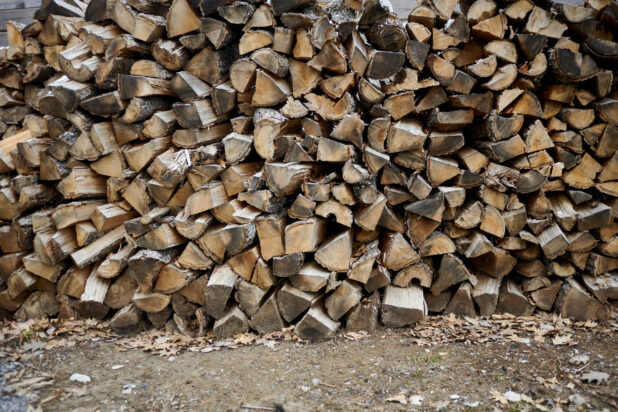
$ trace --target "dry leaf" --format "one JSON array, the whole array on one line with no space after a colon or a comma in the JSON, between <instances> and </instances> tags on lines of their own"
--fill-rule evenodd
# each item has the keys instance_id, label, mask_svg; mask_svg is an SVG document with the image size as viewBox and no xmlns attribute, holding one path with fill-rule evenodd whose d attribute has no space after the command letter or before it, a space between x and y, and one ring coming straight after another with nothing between
<instances>
[{"instance_id":1,"label":"dry leaf","mask_svg":"<svg viewBox=\"0 0 618 412\"><path fill-rule=\"evenodd\" d=\"M62 338L60 339L54 339L46 342L45 347L45 349L52 349L58 347L70 347L75 346L76 342L75 340Z\"/></svg>"},{"instance_id":2,"label":"dry leaf","mask_svg":"<svg viewBox=\"0 0 618 412\"><path fill-rule=\"evenodd\" d=\"M417 406L421 406L424 400L424 396L420 395L414 395L408 396L402 393L395 395L390 397L386 399L387 402L398 403L406 405L409 404Z\"/></svg>"},{"instance_id":3,"label":"dry leaf","mask_svg":"<svg viewBox=\"0 0 618 412\"><path fill-rule=\"evenodd\" d=\"M271 349L273 349L277 344L277 342L275 340L259 339L255 342L258 344L261 344Z\"/></svg>"},{"instance_id":4,"label":"dry leaf","mask_svg":"<svg viewBox=\"0 0 618 412\"><path fill-rule=\"evenodd\" d=\"M496 390L495 390L491 392L491 395L492 399L500 403L505 405L508 404L508 401L506 397L502 394Z\"/></svg>"},{"instance_id":5,"label":"dry leaf","mask_svg":"<svg viewBox=\"0 0 618 412\"><path fill-rule=\"evenodd\" d=\"M504 397L510 402L520 402L522 399L522 395L513 391L508 391L504 393Z\"/></svg>"},{"instance_id":6,"label":"dry leaf","mask_svg":"<svg viewBox=\"0 0 618 412\"><path fill-rule=\"evenodd\" d=\"M570 358L569 361L572 364L578 365L587 363L589 360L589 356L584 354L580 355L576 355Z\"/></svg>"},{"instance_id":7,"label":"dry leaf","mask_svg":"<svg viewBox=\"0 0 618 412\"><path fill-rule=\"evenodd\" d=\"M417 406L421 406L423 402L424 398L424 396L420 395L413 395L409 397L409 400L410 404Z\"/></svg>"},{"instance_id":8,"label":"dry leaf","mask_svg":"<svg viewBox=\"0 0 618 412\"><path fill-rule=\"evenodd\" d=\"M237 344L249 344L255 341L258 337L257 335L250 333L243 333L236 335L234 338L234 343Z\"/></svg>"},{"instance_id":9,"label":"dry leaf","mask_svg":"<svg viewBox=\"0 0 618 412\"><path fill-rule=\"evenodd\" d=\"M346 332L344 335L345 338L349 340L355 341L366 338L368 336L367 332L362 331L360 332Z\"/></svg>"},{"instance_id":10,"label":"dry leaf","mask_svg":"<svg viewBox=\"0 0 618 412\"><path fill-rule=\"evenodd\" d=\"M552 340L553 345L561 345L572 344L572 335L559 335L555 337Z\"/></svg>"},{"instance_id":11,"label":"dry leaf","mask_svg":"<svg viewBox=\"0 0 618 412\"><path fill-rule=\"evenodd\" d=\"M580 379L584 382L598 385L607 383L608 380L610 376L608 373L595 371L591 371L581 375Z\"/></svg>"},{"instance_id":12,"label":"dry leaf","mask_svg":"<svg viewBox=\"0 0 618 412\"><path fill-rule=\"evenodd\" d=\"M29 341L22 345L22 350L27 351L35 351L44 349L46 346L44 342L40 341Z\"/></svg>"},{"instance_id":13,"label":"dry leaf","mask_svg":"<svg viewBox=\"0 0 618 412\"><path fill-rule=\"evenodd\" d=\"M402 394L397 394L386 399L387 402L399 403L404 404L408 404L408 398L406 395Z\"/></svg>"},{"instance_id":14,"label":"dry leaf","mask_svg":"<svg viewBox=\"0 0 618 412\"><path fill-rule=\"evenodd\" d=\"M80 397L84 396L88 394L88 389L87 385L83 385L82 387L70 387L66 389L75 396Z\"/></svg>"},{"instance_id":15,"label":"dry leaf","mask_svg":"<svg viewBox=\"0 0 618 412\"><path fill-rule=\"evenodd\" d=\"M446 400L442 401L438 401L431 405L437 409L435 410L441 410L448 407L450 405L450 401L449 400Z\"/></svg>"},{"instance_id":16,"label":"dry leaf","mask_svg":"<svg viewBox=\"0 0 618 412\"><path fill-rule=\"evenodd\" d=\"M535 404L535 401L530 397L524 394L521 394L521 399L525 402L532 404Z\"/></svg>"}]
</instances>

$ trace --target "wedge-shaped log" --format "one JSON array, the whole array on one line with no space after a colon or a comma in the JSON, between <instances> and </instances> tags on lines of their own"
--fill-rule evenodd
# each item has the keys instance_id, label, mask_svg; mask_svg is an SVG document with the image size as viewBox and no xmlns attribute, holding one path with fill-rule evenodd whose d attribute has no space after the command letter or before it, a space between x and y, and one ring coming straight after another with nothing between
<instances>
[{"instance_id":1,"label":"wedge-shaped log","mask_svg":"<svg viewBox=\"0 0 618 412\"><path fill-rule=\"evenodd\" d=\"M211 225L206 231L197 241L201 249L213 260L218 263L222 263L226 254L231 255L237 254L251 246L254 242L256 233L256 229L253 223L239 225L235 224L229 224L225 226L219 225Z\"/></svg>"},{"instance_id":2,"label":"wedge-shaped log","mask_svg":"<svg viewBox=\"0 0 618 412\"><path fill-rule=\"evenodd\" d=\"M277 305L276 294L272 293L264 302L250 322L250 327L260 333L265 334L271 332L280 330L286 327L286 323L281 316Z\"/></svg>"},{"instance_id":3,"label":"wedge-shaped log","mask_svg":"<svg viewBox=\"0 0 618 412\"><path fill-rule=\"evenodd\" d=\"M185 238L178 234L178 232L168 223L163 223L155 229L137 239L136 244L140 247L152 250L162 250L181 245L186 242Z\"/></svg>"},{"instance_id":4,"label":"wedge-shaped log","mask_svg":"<svg viewBox=\"0 0 618 412\"><path fill-rule=\"evenodd\" d=\"M167 33L169 37L174 37L197 30L201 28L201 22L195 10L191 7L191 3L186 0L174 0L167 14Z\"/></svg>"},{"instance_id":5,"label":"wedge-shaped log","mask_svg":"<svg viewBox=\"0 0 618 412\"><path fill-rule=\"evenodd\" d=\"M294 331L300 338L314 342L328 339L333 336L340 325L339 323L334 321L329 317L326 314L320 306L313 306L296 325Z\"/></svg>"},{"instance_id":6,"label":"wedge-shaped log","mask_svg":"<svg viewBox=\"0 0 618 412\"><path fill-rule=\"evenodd\" d=\"M225 188L222 182L215 182L198 191L197 191L190 196L187 200L185 208L185 215L190 216L195 215L219 206L223 205L229 201Z\"/></svg>"},{"instance_id":7,"label":"wedge-shaped log","mask_svg":"<svg viewBox=\"0 0 618 412\"><path fill-rule=\"evenodd\" d=\"M502 281L501 279L497 279L489 276L481 275L477 275L477 282L472 291L472 295L479 308L479 314L482 316L490 316L495 312L498 301L500 288Z\"/></svg>"},{"instance_id":8,"label":"wedge-shaped log","mask_svg":"<svg viewBox=\"0 0 618 412\"><path fill-rule=\"evenodd\" d=\"M556 300L556 305L562 316L573 318L577 320L586 320L590 319L601 320L608 318L608 307L602 304L598 301L589 293L585 289L580 283L570 277L563 283L562 288Z\"/></svg>"},{"instance_id":9,"label":"wedge-shaped log","mask_svg":"<svg viewBox=\"0 0 618 412\"><path fill-rule=\"evenodd\" d=\"M433 282L430 290L435 297L451 286L470 278L470 273L464 263L459 258L452 254L443 255L437 277Z\"/></svg>"},{"instance_id":10,"label":"wedge-shaped log","mask_svg":"<svg viewBox=\"0 0 618 412\"><path fill-rule=\"evenodd\" d=\"M299 290L307 292L317 292L327 285L331 272L323 268L315 262L310 262L304 264L297 273L289 278L292 285Z\"/></svg>"},{"instance_id":11,"label":"wedge-shaped log","mask_svg":"<svg viewBox=\"0 0 618 412\"><path fill-rule=\"evenodd\" d=\"M418 254L406 240L401 233L392 232L388 232L383 238L380 244L381 254L381 260L386 268L394 270L399 270L419 260L420 258Z\"/></svg>"},{"instance_id":12,"label":"wedge-shaped log","mask_svg":"<svg viewBox=\"0 0 618 412\"><path fill-rule=\"evenodd\" d=\"M331 295L326 298L325 305L329 317L334 320L338 320L346 314L350 309L359 304L362 297L362 287L354 282L348 280L344 280Z\"/></svg>"},{"instance_id":13,"label":"wedge-shaped log","mask_svg":"<svg viewBox=\"0 0 618 412\"><path fill-rule=\"evenodd\" d=\"M537 307L543 310L551 310L554 304L556 298L561 289L562 284L562 280L553 280L549 286L538 289L532 292L530 295L533 301Z\"/></svg>"},{"instance_id":14,"label":"wedge-shaped log","mask_svg":"<svg viewBox=\"0 0 618 412\"><path fill-rule=\"evenodd\" d=\"M284 216L272 215L259 217L255 223L256 229L259 240L261 253L263 260L269 260L275 256L281 256L285 254L284 234L285 222Z\"/></svg>"},{"instance_id":15,"label":"wedge-shaped log","mask_svg":"<svg viewBox=\"0 0 618 412\"><path fill-rule=\"evenodd\" d=\"M208 282L207 293L206 299L208 303L207 308L209 315L216 319L220 319L225 315L227 303L234 287L238 277L227 264L216 268L215 268Z\"/></svg>"},{"instance_id":16,"label":"wedge-shaped log","mask_svg":"<svg viewBox=\"0 0 618 412\"><path fill-rule=\"evenodd\" d=\"M87 246L71 254L71 257L77 266L81 268L85 267L87 265L100 259L123 240L125 231L123 226L119 226L103 236Z\"/></svg>"},{"instance_id":17,"label":"wedge-shaped log","mask_svg":"<svg viewBox=\"0 0 618 412\"><path fill-rule=\"evenodd\" d=\"M238 333L246 332L248 329L248 318L241 309L237 305L233 305L221 318L216 320L213 327L213 331L218 340L231 337Z\"/></svg>"},{"instance_id":18,"label":"wedge-shaped log","mask_svg":"<svg viewBox=\"0 0 618 412\"><path fill-rule=\"evenodd\" d=\"M320 219L313 218L307 220L296 222L285 227L285 250L286 254L301 252L311 252L316 251L326 235L326 223Z\"/></svg>"},{"instance_id":19,"label":"wedge-shaped log","mask_svg":"<svg viewBox=\"0 0 618 412\"><path fill-rule=\"evenodd\" d=\"M300 252L294 252L296 253L286 254L287 255L273 257L272 268L272 272L274 276L286 278L292 276L297 273L300 269L304 262L305 257L304 253Z\"/></svg>"},{"instance_id":20,"label":"wedge-shaped log","mask_svg":"<svg viewBox=\"0 0 618 412\"><path fill-rule=\"evenodd\" d=\"M452 296L447 306L444 311L446 313L451 313L466 316L471 316L473 317L477 315L472 296L472 284L466 281L459 284L457 291Z\"/></svg>"},{"instance_id":21,"label":"wedge-shaped log","mask_svg":"<svg viewBox=\"0 0 618 412\"><path fill-rule=\"evenodd\" d=\"M290 283L286 282L277 293L277 302L280 314L285 321L291 322L297 318L309 308L312 304L316 302L319 297L320 296L316 293L305 292L293 287Z\"/></svg>"},{"instance_id":22,"label":"wedge-shaped log","mask_svg":"<svg viewBox=\"0 0 618 412\"><path fill-rule=\"evenodd\" d=\"M518 285L511 279L507 279L501 285L499 298L496 310L497 313L509 313L518 316L528 316L534 311L535 307L523 293Z\"/></svg>"},{"instance_id":23,"label":"wedge-shaped log","mask_svg":"<svg viewBox=\"0 0 618 412\"><path fill-rule=\"evenodd\" d=\"M545 255L549 259L553 259L565 252L569 244L568 240L558 225L554 225L542 231L538 237L539 243Z\"/></svg>"},{"instance_id":24,"label":"wedge-shaped log","mask_svg":"<svg viewBox=\"0 0 618 412\"><path fill-rule=\"evenodd\" d=\"M314 169L312 165L295 163L267 163L264 167L264 175L268 186L273 193L277 196L293 194L299 189L304 180L308 179L312 174Z\"/></svg>"},{"instance_id":25,"label":"wedge-shaped log","mask_svg":"<svg viewBox=\"0 0 618 412\"><path fill-rule=\"evenodd\" d=\"M395 328L410 325L423 319L427 314L427 308L421 287L416 286L412 286L405 288L400 288L392 286L387 286L385 291L381 309L381 318L382 322L385 326Z\"/></svg>"}]
</instances>

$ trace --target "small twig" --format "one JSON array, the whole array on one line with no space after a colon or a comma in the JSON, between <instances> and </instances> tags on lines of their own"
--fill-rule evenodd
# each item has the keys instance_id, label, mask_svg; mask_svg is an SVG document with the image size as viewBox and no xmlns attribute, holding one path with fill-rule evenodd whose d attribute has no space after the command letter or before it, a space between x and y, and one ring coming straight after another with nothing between
<instances>
[{"instance_id":1,"label":"small twig","mask_svg":"<svg viewBox=\"0 0 618 412\"><path fill-rule=\"evenodd\" d=\"M21 380L25 372L25 368L21 369L11 378L11 384L13 384Z\"/></svg>"},{"instance_id":2,"label":"small twig","mask_svg":"<svg viewBox=\"0 0 618 412\"><path fill-rule=\"evenodd\" d=\"M580 368L575 370L574 372L579 372L585 368L589 365L590 365L590 362L586 363L585 365Z\"/></svg>"},{"instance_id":3,"label":"small twig","mask_svg":"<svg viewBox=\"0 0 618 412\"><path fill-rule=\"evenodd\" d=\"M42 382L51 381L49 380L53 381L53 376L50 375L46 376L42 376L38 377L30 378L27 379L11 385L16 388L21 388L31 386L38 384Z\"/></svg>"},{"instance_id":4,"label":"small twig","mask_svg":"<svg viewBox=\"0 0 618 412\"><path fill-rule=\"evenodd\" d=\"M41 369L40 369L37 367L33 365L28 364L27 366L26 364L26 366L36 370L40 372L42 372Z\"/></svg>"},{"instance_id":5,"label":"small twig","mask_svg":"<svg viewBox=\"0 0 618 412\"><path fill-rule=\"evenodd\" d=\"M57 393L54 395L50 396L47 398L43 400L39 403L39 406L46 404L53 401L61 396L61 393Z\"/></svg>"},{"instance_id":6,"label":"small twig","mask_svg":"<svg viewBox=\"0 0 618 412\"><path fill-rule=\"evenodd\" d=\"M260 410L271 411L275 411L276 409L275 407L263 406L257 405L241 404L240 407L241 408L253 410Z\"/></svg>"}]
</instances>

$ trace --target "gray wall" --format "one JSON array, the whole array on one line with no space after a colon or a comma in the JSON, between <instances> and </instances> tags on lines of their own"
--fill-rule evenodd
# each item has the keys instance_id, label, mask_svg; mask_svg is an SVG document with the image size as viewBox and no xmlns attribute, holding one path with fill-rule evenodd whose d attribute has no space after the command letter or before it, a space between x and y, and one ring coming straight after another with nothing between
<instances>
[{"instance_id":1,"label":"gray wall","mask_svg":"<svg viewBox=\"0 0 618 412\"><path fill-rule=\"evenodd\" d=\"M12 21L20 23L28 24L32 21L32 17L40 5L42 0L0 0L0 46L7 45L6 32L6 24L8 21Z\"/></svg>"},{"instance_id":2,"label":"gray wall","mask_svg":"<svg viewBox=\"0 0 618 412\"><path fill-rule=\"evenodd\" d=\"M391 0L392 5L399 18L407 20L407 16L408 16L410 11L417 5L417 1L413 0Z\"/></svg>"}]
</instances>

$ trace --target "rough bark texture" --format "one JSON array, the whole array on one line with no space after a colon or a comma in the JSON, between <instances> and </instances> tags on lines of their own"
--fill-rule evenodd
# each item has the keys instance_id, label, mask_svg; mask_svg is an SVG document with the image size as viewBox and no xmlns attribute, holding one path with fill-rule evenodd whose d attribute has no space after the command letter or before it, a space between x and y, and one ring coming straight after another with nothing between
<instances>
[{"instance_id":1,"label":"rough bark texture","mask_svg":"<svg viewBox=\"0 0 618 412\"><path fill-rule=\"evenodd\" d=\"M617 297L618 243L618 120L616 6L606 1L583 2L581 6L553 7L552 3L429 0L412 10L405 24L389 14L388 0L342 1L335 7L311 0L254 0L215 7L224 2L176 0L165 3L146 1L91 1L88 8L45 1L34 26L11 26L10 44L0 51L0 317L21 319L58 314L58 302L77 316L109 318L115 331L131 333L168 324L191 336L203 336L210 327L219 339L252 329L264 334L293 324L300 338L317 341L331 337L341 325L358 330L411 325L432 311L485 316L495 313L526 315L538 309L579 319L605 319Z\"/></svg>"}]
</instances>

